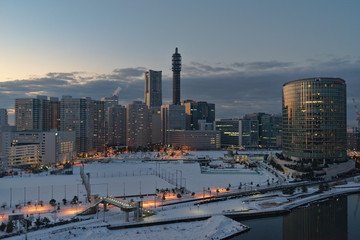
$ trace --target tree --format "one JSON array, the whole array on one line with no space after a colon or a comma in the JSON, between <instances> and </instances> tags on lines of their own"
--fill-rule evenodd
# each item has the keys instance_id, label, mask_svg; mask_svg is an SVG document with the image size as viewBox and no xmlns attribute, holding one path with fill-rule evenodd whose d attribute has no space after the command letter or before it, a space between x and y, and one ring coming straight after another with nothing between
<instances>
[{"instance_id":1,"label":"tree","mask_svg":"<svg viewBox=\"0 0 360 240\"><path fill-rule=\"evenodd\" d=\"M14 226L12 221L8 221L8 223L6 227L6 233L11 233L13 231L14 227Z\"/></svg>"},{"instance_id":2,"label":"tree","mask_svg":"<svg viewBox=\"0 0 360 240\"><path fill-rule=\"evenodd\" d=\"M55 206L56 206L56 200L55 199L51 199L49 202L50 205Z\"/></svg>"},{"instance_id":3,"label":"tree","mask_svg":"<svg viewBox=\"0 0 360 240\"><path fill-rule=\"evenodd\" d=\"M193 193L190 195L194 196L195 194L195 192L191 192Z\"/></svg>"},{"instance_id":4,"label":"tree","mask_svg":"<svg viewBox=\"0 0 360 240\"><path fill-rule=\"evenodd\" d=\"M64 205L68 204L67 203L67 200L64 198L63 200L62 198L63 204Z\"/></svg>"},{"instance_id":5,"label":"tree","mask_svg":"<svg viewBox=\"0 0 360 240\"><path fill-rule=\"evenodd\" d=\"M177 195L177 199L178 197L180 199L182 196L179 192Z\"/></svg>"},{"instance_id":6,"label":"tree","mask_svg":"<svg viewBox=\"0 0 360 240\"><path fill-rule=\"evenodd\" d=\"M6 226L6 225L3 221L0 226L0 231L4 232L3 231L5 230Z\"/></svg>"},{"instance_id":7,"label":"tree","mask_svg":"<svg viewBox=\"0 0 360 240\"><path fill-rule=\"evenodd\" d=\"M77 204L78 202L78 197L75 195L71 201L70 203L73 204Z\"/></svg>"},{"instance_id":8,"label":"tree","mask_svg":"<svg viewBox=\"0 0 360 240\"><path fill-rule=\"evenodd\" d=\"M43 219L43 223L47 224L51 221L46 217L44 217Z\"/></svg>"},{"instance_id":9,"label":"tree","mask_svg":"<svg viewBox=\"0 0 360 240\"><path fill-rule=\"evenodd\" d=\"M37 227L38 229L43 223L40 218L41 217L38 217L35 222L35 224Z\"/></svg>"}]
</instances>

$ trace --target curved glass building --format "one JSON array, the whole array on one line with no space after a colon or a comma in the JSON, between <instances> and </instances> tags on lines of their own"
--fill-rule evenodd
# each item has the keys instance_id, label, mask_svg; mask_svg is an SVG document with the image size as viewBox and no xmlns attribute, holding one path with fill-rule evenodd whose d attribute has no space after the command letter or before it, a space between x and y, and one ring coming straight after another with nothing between
<instances>
[{"instance_id":1,"label":"curved glass building","mask_svg":"<svg viewBox=\"0 0 360 240\"><path fill-rule=\"evenodd\" d=\"M317 77L292 81L283 85L283 105L282 109L283 113L283 151L284 155L295 160L330 160L341 161L346 160L346 85L344 80L339 78L321 78Z\"/></svg>"}]
</instances>

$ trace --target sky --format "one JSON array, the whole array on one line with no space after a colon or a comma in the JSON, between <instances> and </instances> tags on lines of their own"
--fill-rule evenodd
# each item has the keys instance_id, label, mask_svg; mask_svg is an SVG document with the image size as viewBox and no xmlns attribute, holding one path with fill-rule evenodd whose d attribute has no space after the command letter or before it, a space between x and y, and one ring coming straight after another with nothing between
<instances>
[{"instance_id":1,"label":"sky","mask_svg":"<svg viewBox=\"0 0 360 240\"><path fill-rule=\"evenodd\" d=\"M306 1L267 1L235 0L215 1L209 0L189 1L133 0L129 1L57 0L0 0L0 108L13 109L15 98L43 95L58 97L69 95L76 97L91 97L95 99L111 95L118 87L120 103L125 105L135 100L143 100L144 90L144 72L150 69L163 71L163 103L171 103L172 81L171 58L176 46L182 56L183 64L181 75L181 98L216 103L216 118L239 117L247 113L258 112L281 113L281 92L283 84L292 80L311 77L342 77L347 83L347 104L348 126L356 126L356 118L352 98L360 105L360 27L359 1ZM14 118L10 109L10 121Z\"/></svg>"}]
</instances>

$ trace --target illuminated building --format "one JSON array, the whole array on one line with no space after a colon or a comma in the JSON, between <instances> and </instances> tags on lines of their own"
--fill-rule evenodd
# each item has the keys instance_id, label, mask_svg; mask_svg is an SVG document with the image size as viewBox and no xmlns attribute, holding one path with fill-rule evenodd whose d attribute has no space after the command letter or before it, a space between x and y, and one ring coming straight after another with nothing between
<instances>
[{"instance_id":1,"label":"illuminated building","mask_svg":"<svg viewBox=\"0 0 360 240\"><path fill-rule=\"evenodd\" d=\"M185 107L181 105L173 105L169 104L171 105L162 105L161 108L161 122L162 144L171 144L172 142L172 132L177 131L184 131L186 126L186 124Z\"/></svg>"},{"instance_id":2,"label":"illuminated building","mask_svg":"<svg viewBox=\"0 0 360 240\"><path fill-rule=\"evenodd\" d=\"M151 143L154 144L160 144L161 142L161 106L157 107L151 107L149 110L150 123L151 133Z\"/></svg>"},{"instance_id":3,"label":"illuminated building","mask_svg":"<svg viewBox=\"0 0 360 240\"><path fill-rule=\"evenodd\" d=\"M83 154L92 153L94 150L93 144L94 132L94 109L92 100L88 97L84 98L73 98L70 96L63 96L60 103L60 127L61 131L74 131L76 134L76 147L77 153Z\"/></svg>"},{"instance_id":4,"label":"illuminated building","mask_svg":"<svg viewBox=\"0 0 360 240\"><path fill-rule=\"evenodd\" d=\"M189 130L200 130L199 125L199 120L206 120L207 123L213 123L215 120L215 104L202 101L197 102L192 100L184 100L182 104L183 105L185 106L186 118L186 129Z\"/></svg>"},{"instance_id":5,"label":"illuminated building","mask_svg":"<svg viewBox=\"0 0 360 240\"><path fill-rule=\"evenodd\" d=\"M103 101L105 105L104 107L105 113L105 143L109 145L113 145L113 143L110 143L109 128L109 116L108 112L110 107L119 105L118 104L118 96L116 95L117 91L117 89L114 94L113 96L101 98L101 101Z\"/></svg>"},{"instance_id":6,"label":"illuminated building","mask_svg":"<svg viewBox=\"0 0 360 240\"><path fill-rule=\"evenodd\" d=\"M339 78L321 78L317 77L292 81L283 85L283 151L285 155L295 160L309 159L314 160L332 160L341 161L346 159L346 86L345 81Z\"/></svg>"},{"instance_id":7,"label":"illuminated building","mask_svg":"<svg viewBox=\"0 0 360 240\"><path fill-rule=\"evenodd\" d=\"M241 146L251 148L255 148L259 147L259 124L258 120L243 119L239 119L239 146Z\"/></svg>"},{"instance_id":8,"label":"illuminated building","mask_svg":"<svg viewBox=\"0 0 360 240\"><path fill-rule=\"evenodd\" d=\"M104 101L92 100L93 110L93 118L94 116L93 125L93 146L96 152L104 152L105 150L105 138L106 134L105 121L106 117L105 112L105 103Z\"/></svg>"},{"instance_id":9,"label":"illuminated building","mask_svg":"<svg viewBox=\"0 0 360 240\"><path fill-rule=\"evenodd\" d=\"M162 71L156 71L150 70L146 72L145 73L145 86L144 97L144 101L148 108L153 107L160 107L162 104Z\"/></svg>"},{"instance_id":10,"label":"illuminated building","mask_svg":"<svg viewBox=\"0 0 360 240\"><path fill-rule=\"evenodd\" d=\"M38 96L35 98L23 98L15 99L15 125L18 131L31 130L42 130L59 129L59 103L58 98L49 97L43 96Z\"/></svg>"},{"instance_id":11,"label":"illuminated building","mask_svg":"<svg viewBox=\"0 0 360 240\"><path fill-rule=\"evenodd\" d=\"M220 149L221 146L220 133L219 131L213 131L205 130L207 131L191 130L188 130L184 131L176 131L172 132L172 146L177 147L182 147L187 150L213 150Z\"/></svg>"},{"instance_id":12,"label":"illuminated building","mask_svg":"<svg viewBox=\"0 0 360 240\"><path fill-rule=\"evenodd\" d=\"M7 132L3 133L2 140L3 140L2 145L4 155L7 156L9 166L34 165L53 165L68 162L73 160L76 158L75 137L75 132L66 132L54 130L49 131L29 131Z\"/></svg>"},{"instance_id":13,"label":"illuminated building","mask_svg":"<svg viewBox=\"0 0 360 240\"><path fill-rule=\"evenodd\" d=\"M215 121L215 130L220 131L221 135L221 146L225 147L230 146L238 146L239 144L239 119L220 119L222 120Z\"/></svg>"},{"instance_id":14,"label":"illuminated building","mask_svg":"<svg viewBox=\"0 0 360 240\"><path fill-rule=\"evenodd\" d=\"M108 109L107 114L108 114L107 118L108 122L108 144L111 146L122 146L126 145L126 109L124 106L118 105L114 105L109 108Z\"/></svg>"},{"instance_id":15,"label":"illuminated building","mask_svg":"<svg viewBox=\"0 0 360 240\"><path fill-rule=\"evenodd\" d=\"M128 147L136 148L137 147L147 147L150 142L150 133L149 114L148 107L143 102L134 100L132 104L128 104L126 109L127 111L126 115L127 117L127 134L126 136L127 140L126 142Z\"/></svg>"}]
</instances>

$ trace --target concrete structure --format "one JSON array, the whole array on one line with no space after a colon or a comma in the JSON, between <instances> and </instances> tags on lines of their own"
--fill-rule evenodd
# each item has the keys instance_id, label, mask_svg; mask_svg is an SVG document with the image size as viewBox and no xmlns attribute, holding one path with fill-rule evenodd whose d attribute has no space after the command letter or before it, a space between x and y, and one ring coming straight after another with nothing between
<instances>
[{"instance_id":1,"label":"concrete structure","mask_svg":"<svg viewBox=\"0 0 360 240\"><path fill-rule=\"evenodd\" d=\"M10 166L33 165L54 165L71 161L76 158L75 139L75 132L65 132L54 130L49 131L30 131L8 132L2 133L1 140L2 138L1 151L7 157L8 165Z\"/></svg>"},{"instance_id":2,"label":"concrete structure","mask_svg":"<svg viewBox=\"0 0 360 240\"><path fill-rule=\"evenodd\" d=\"M224 147L235 146L239 146L239 119L222 119L214 122L215 127L214 125L215 130L220 131L221 135L221 146Z\"/></svg>"},{"instance_id":3,"label":"concrete structure","mask_svg":"<svg viewBox=\"0 0 360 240\"><path fill-rule=\"evenodd\" d=\"M172 62L173 80L173 105L180 105L180 81L181 63L181 56L178 52L178 47L177 49L176 47L175 52L172 56Z\"/></svg>"},{"instance_id":4,"label":"concrete structure","mask_svg":"<svg viewBox=\"0 0 360 240\"><path fill-rule=\"evenodd\" d=\"M344 80L339 78L323 78L318 77L312 78L297 80L283 84L283 149L284 155L295 160L318 160L322 162L329 160L341 161L346 160L346 85Z\"/></svg>"},{"instance_id":5,"label":"concrete structure","mask_svg":"<svg viewBox=\"0 0 360 240\"><path fill-rule=\"evenodd\" d=\"M155 107L160 107L162 104L162 71L156 71L150 70L146 72L145 73L145 82L144 101L148 108Z\"/></svg>"},{"instance_id":6,"label":"concrete structure","mask_svg":"<svg viewBox=\"0 0 360 240\"><path fill-rule=\"evenodd\" d=\"M208 123L213 123L215 120L215 104L204 102L198 102L191 100L184 100L182 104L183 105L185 106L186 118L186 129L189 130L199 130L198 120L204 120Z\"/></svg>"},{"instance_id":7,"label":"concrete structure","mask_svg":"<svg viewBox=\"0 0 360 240\"><path fill-rule=\"evenodd\" d=\"M61 131L74 131L76 134L76 147L77 153L84 155L94 152L93 144L94 130L94 113L93 106L91 98L73 98L70 96L63 96L61 100L60 107L60 127Z\"/></svg>"},{"instance_id":8,"label":"concrete structure","mask_svg":"<svg viewBox=\"0 0 360 240\"><path fill-rule=\"evenodd\" d=\"M139 147L147 147L150 142L150 133L149 112L147 107L144 102L138 101L134 101L132 104L128 104L126 109L127 111L127 140L126 142L128 147L136 148Z\"/></svg>"},{"instance_id":9,"label":"concrete structure","mask_svg":"<svg viewBox=\"0 0 360 240\"><path fill-rule=\"evenodd\" d=\"M108 140L108 145L113 146L122 146L126 145L126 109L124 106L118 105L114 105L107 109L108 134L107 132Z\"/></svg>"},{"instance_id":10,"label":"concrete structure","mask_svg":"<svg viewBox=\"0 0 360 240\"><path fill-rule=\"evenodd\" d=\"M172 146L175 147L182 147L183 149L190 150L213 150L220 149L221 145L220 135L221 135L219 131L206 131L190 130L187 130L183 131L176 131L172 132Z\"/></svg>"},{"instance_id":11,"label":"concrete structure","mask_svg":"<svg viewBox=\"0 0 360 240\"><path fill-rule=\"evenodd\" d=\"M185 107L181 105L162 105L161 108L161 128L162 136L161 138L162 144L172 144L172 133L176 131L184 131L186 126L186 124Z\"/></svg>"}]
</instances>

